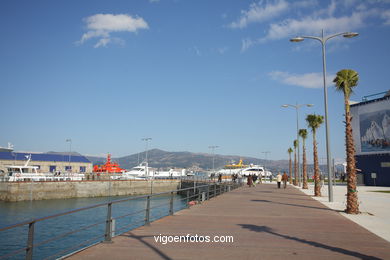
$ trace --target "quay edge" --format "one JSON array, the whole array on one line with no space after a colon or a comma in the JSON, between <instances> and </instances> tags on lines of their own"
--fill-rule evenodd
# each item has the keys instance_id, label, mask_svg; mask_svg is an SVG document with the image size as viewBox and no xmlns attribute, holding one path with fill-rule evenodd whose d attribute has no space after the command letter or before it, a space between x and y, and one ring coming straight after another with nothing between
<instances>
[{"instance_id":1,"label":"quay edge","mask_svg":"<svg viewBox=\"0 0 390 260\"><path fill-rule=\"evenodd\" d=\"M90 197L115 196L128 195L143 195L153 193L158 193L180 189L181 180L173 179L171 180L111 180L75 181L43 182L0 182L0 201L12 202L34 200L59 199L73 198Z\"/></svg>"}]
</instances>

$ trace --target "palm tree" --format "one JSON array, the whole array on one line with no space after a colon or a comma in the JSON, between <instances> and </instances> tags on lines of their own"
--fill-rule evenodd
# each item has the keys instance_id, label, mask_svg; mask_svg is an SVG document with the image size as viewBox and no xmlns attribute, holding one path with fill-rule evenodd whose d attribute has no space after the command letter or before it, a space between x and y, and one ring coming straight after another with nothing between
<instances>
[{"instance_id":1,"label":"palm tree","mask_svg":"<svg viewBox=\"0 0 390 260\"><path fill-rule=\"evenodd\" d=\"M311 128L313 136L313 149L314 169L314 177L315 183L314 196L321 196L320 178L319 173L318 155L317 150L316 135L316 131L324 121L324 117L320 115L313 114L309 114L306 118L307 124L308 122L308 127Z\"/></svg>"},{"instance_id":2,"label":"palm tree","mask_svg":"<svg viewBox=\"0 0 390 260\"><path fill-rule=\"evenodd\" d=\"M294 148L294 180L293 185L296 186L299 184L297 182L298 178L298 173L297 156L296 150L298 146L298 140L294 140L293 144Z\"/></svg>"},{"instance_id":3,"label":"palm tree","mask_svg":"<svg viewBox=\"0 0 390 260\"><path fill-rule=\"evenodd\" d=\"M290 149L289 147L287 151L289 154L289 181L291 185L292 182L292 165L291 154L293 151L293 150L290 146Z\"/></svg>"},{"instance_id":4,"label":"palm tree","mask_svg":"<svg viewBox=\"0 0 390 260\"><path fill-rule=\"evenodd\" d=\"M359 75L355 70L344 69L337 72L335 79L333 81L335 84L336 90L344 93L345 119L345 124L346 128L345 133L346 139L347 173L347 204L346 213L353 214L359 214L359 208L357 192L356 187L357 178L356 174L354 142L352 132L352 128L351 124L352 118L350 112L349 100L350 96L353 92L353 88L358 85Z\"/></svg>"},{"instance_id":5,"label":"palm tree","mask_svg":"<svg viewBox=\"0 0 390 260\"><path fill-rule=\"evenodd\" d=\"M306 157L306 153L305 140L307 137L307 130L305 129L300 129L299 131L299 135L302 139L303 153L303 186L302 188L304 189L308 189L307 178L307 172Z\"/></svg>"}]
</instances>

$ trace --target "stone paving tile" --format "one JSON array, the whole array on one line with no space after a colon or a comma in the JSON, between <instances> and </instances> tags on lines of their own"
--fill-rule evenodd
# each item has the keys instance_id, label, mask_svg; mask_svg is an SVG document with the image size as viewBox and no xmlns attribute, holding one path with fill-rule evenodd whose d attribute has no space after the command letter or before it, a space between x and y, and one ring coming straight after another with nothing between
<instances>
[{"instance_id":1,"label":"stone paving tile","mask_svg":"<svg viewBox=\"0 0 390 260\"><path fill-rule=\"evenodd\" d=\"M114 238L112 243L102 243L73 255L68 259L217 259L370 259L390 259L390 243L370 232L341 215L338 211L332 210L298 190L290 186L286 189L277 189L276 185L262 184L253 188L243 187L177 213L154 222L149 226L141 227ZM225 235L234 237L234 243L170 243L164 244L155 242L154 237L160 235L179 235L220 236Z\"/></svg>"}]
</instances>

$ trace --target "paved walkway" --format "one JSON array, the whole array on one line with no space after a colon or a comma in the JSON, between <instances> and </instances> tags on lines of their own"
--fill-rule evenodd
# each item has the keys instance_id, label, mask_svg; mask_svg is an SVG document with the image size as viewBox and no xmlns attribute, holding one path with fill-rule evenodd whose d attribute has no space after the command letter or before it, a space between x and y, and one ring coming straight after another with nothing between
<instances>
[{"instance_id":1,"label":"paved walkway","mask_svg":"<svg viewBox=\"0 0 390 260\"><path fill-rule=\"evenodd\" d=\"M108 244L102 243L73 255L70 259L222 259L369 259L390 259L390 243L372 233L308 196L299 190L290 186L286 189L277 189L275 185L263 184L253 188L244 187L222 195L189 209L178 212L173 216L166 217L154 222L149 226L141 227L113 239L114 243ZM188 234L202 236L233 236L234 243L169 243L165 245L155 241L154 237L161 234L184 236Z\"/></svg>"},{"instance_id":2,"label":"paved walkway","mask_svg":"<svg viewBox=\"0 0 390 260\"><path fill-rule=\"evenodd\" d=\"M377 191L386 191L390 192L390 187L360 186L357 187L358 192L359 208L362 214L354 215L350 215L342 212L341 214L346 217L377 235L390 242L390 193L383 193ZM322 197L312 197L331 209L343 211L346 207L346 197L347 189L345 184L333 186L333 202L329 202L328 193L328 187L327 184L321 188ZM304 193L312 196L314 193L314 185L310 185L308 190L299 189Z\"/></svg>"}]
</instances>

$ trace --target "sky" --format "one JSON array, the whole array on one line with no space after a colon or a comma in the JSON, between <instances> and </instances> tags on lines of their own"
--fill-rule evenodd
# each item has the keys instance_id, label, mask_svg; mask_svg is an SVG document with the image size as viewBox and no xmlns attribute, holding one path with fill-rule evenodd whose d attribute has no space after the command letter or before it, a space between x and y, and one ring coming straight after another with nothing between
<instances>
[{"instance_id":1,"label":"sky","mask_svg":"<svg viewBox=\"0 0 390 260\"><path fill-rule=\"evenodd\" d=\"M289 42L290 38L301 35L320 36L323 28L325 36L345 32L358 32L360 36L353 38L335 37L326 42L330 144L333 157L341 159L345 157L344 140L343 95L335 90L332 80L337 71L347 68L356 70L361 78L350 99L361 102L363 96L390 90L387 75L390 65L390 0L344 0L324 1L296 0L243 1L229 0L118 0L114 1L90 0L35 1L3 0L0 4L0 116L2 120L0 131L0 147L12 143L16 151L76 151L86 155L103 155L110 152L115 158L144 151L147 143L141 138L151 138L148 147L171 151L211 153L210 146L220 146L214 150L216 154L250 156L275 160L288 158L287 150L296 138L296 112L294 108L281 108L283 104L314 104L299 109L299 128L306 128L305 116L311 113L324 115L324 99L321 45L319 41L307 39L298 43ZM325 124L317 132L320 162L325 162ZM306 141L308 160L312 160L312 133Z\"/></svg>"}]
</instances>

